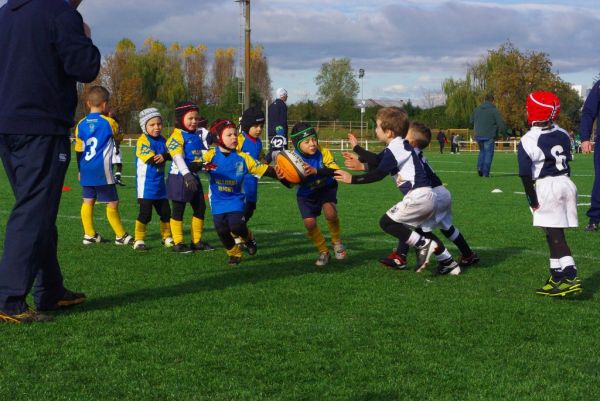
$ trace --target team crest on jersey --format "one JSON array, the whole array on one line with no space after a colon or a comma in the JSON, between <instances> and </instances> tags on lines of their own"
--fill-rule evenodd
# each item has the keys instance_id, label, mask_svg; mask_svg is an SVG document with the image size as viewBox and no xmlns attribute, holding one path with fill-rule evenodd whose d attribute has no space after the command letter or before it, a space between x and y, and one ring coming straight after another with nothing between
<instances>
[{"instance_id":1,"label":"team crest on jersey","mask_svg":"<svg viewBox=\"0 0 600 401\"><path fill-rule=\"evenodd\" d=\"M141 148L140 153L143 155L147 155L151 153L152 151L151 147L147 145L143 144Z\"/></svg>"},{"instance_id":2,"label":"team crest on jersey","mask_svg":"<svg viewBox=\"0 0 600 401\"><path fill-rule=\"evenodd\" d=\"M239 177L244 175L244 162L242 161L240 161L236 163L236 176L238 176Z\"/></svg>"}]
</instances>

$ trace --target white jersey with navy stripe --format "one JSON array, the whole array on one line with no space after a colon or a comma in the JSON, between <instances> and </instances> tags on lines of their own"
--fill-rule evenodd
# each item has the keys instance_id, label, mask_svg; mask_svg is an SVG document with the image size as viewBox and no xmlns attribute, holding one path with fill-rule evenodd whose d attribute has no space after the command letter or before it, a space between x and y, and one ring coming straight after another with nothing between
<instances>
[{"instance_id":1,"label":"white jersey with navy stripe","mask_svg":"<svg viewBox=\"0 0 600 401\"><path fill-rule=\"evenodd\" d=\"M555 124L549 128L543 129L539 127L532 127L521 139L518 148L519 176L531 176L533 180L551 176L570 175L569 163L572 159L570 138L567 132Z\"/></svg>"},{"instance_id":2,"label":"white jersey with navy stripe","mask_svg":"<svg viewBox=\"0 0 600 401\"><path fill-rule=\"evenodd\" d=\"M422 163L414 150L407 141L400 137L395 137L388 145L382 153L382 157L377 169L383 171L387 172L391 175L400 191L406 194L410 190L423 187L430 187L431 183L425 171Z\"/></svg>"}]
</instances>

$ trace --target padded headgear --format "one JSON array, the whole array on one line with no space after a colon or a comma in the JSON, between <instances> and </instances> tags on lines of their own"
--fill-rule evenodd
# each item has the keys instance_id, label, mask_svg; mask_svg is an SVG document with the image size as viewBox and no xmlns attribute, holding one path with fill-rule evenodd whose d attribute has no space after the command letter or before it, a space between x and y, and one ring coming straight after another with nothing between
<instances>
[{"instance_id":1,"label":"padded headgear","mask_svg":"<svg viewBox=\"0 0 600 401\"><path fill-rule=\"evenodd\" d=\"M183 121L186 114L192 111L200 112L198 106L192 102L188 101L178 102L175 108L175 127L183 130L188 131L189 128L186 127Z\"/></svg>"},{"instance_id":2,"label":"padded headgear","mask_svg":"<svg viewBox=\"0 0 600 401\"><path fill-rule=\"evenodd\" d=\"M299 122L293 126L291 134L291 139L295 149L300 151L299 147L300 143L309 138L314 137L318 139L317 134L314 128L310 125L304 122Z\"/></svg>"},{"instance_id":3,"label":"padded headgear","mask_svg":"<svg viewBox=\"0 0 600 401\"><path fill-rule=\"evenodd\" d=\"M212 138L212 142L218 145L222 145L222 135L223 131L227 128L236 128L236 124L231 121L227 119L219 119L214 121L211 126L209 132Z\"/></svg>"},{"instance_id":4,"label":"padded headgear","mask_svg":"<svg viewBox=\"0 0 600 401\"><path fill-rule=\"evenodd\" d=\"M558 96L552 92L540 91L536 92L533 92L528 95L526 104L528 124L532 125L536 123L541 123L553 121L560 115L560 102Z\"/></svg>"}]
</instances>

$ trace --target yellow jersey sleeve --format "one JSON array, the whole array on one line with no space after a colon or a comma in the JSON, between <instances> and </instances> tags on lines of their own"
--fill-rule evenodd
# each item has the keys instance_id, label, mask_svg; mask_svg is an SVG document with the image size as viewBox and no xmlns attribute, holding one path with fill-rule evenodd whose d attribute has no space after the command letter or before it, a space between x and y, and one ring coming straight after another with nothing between
<instances>
[{"instance_id":1,"label":"yellow jersey sleeve","mask_svg":"<svg viewBox=\"0 0 600 401\"><path fill-rule=\"evenodd\" d=\"M238 143L236 149L239 152L243 151L242 150L243 145L245 141L245 136L241 134L239 135L238 136Z\"/></svg>"},{"instance_id":2,"label":"yellow jersey sleeve","mask_svg":"<svg viewBox=\"0 0 600 401\"><path fill-rule=\"evenodd\" d=\"M202 159L204 163L210 163L213 159L216 153L216 151L214 148L209 150L203 154Z\"/></svg>"},{"instance_id":3,"label":"yellow jersey sleeve","mask_svg":"<svg viewBox=\"0 0 600 401\"><path fill-rule=\"evenodd\" d=\"M78 127L79 129L79 124L83 120L79 120L81 121L76 125L75 132L75 152L81 153L84 149L84 144L82 140L81 140L78 135L79 133Z\"/></svg>"},{"instance_id":4,"label":"yellow jersey sleeve","mask_svg":"<svg viewBox=\"0 0 600 401\"><path fill-rule=\"evenodd\" d=\"M337 164L333 156L333 155L328 148L320 147L320 150L323 156L323 163L324 167L330 168L332 169L339 170L340 168Z\"/></svg>"},{"instance_id":5,"label":"yellow jersey sleeve","mask_svg":"<svg viewBox=\"0 0 600 401\"><path fill-rule=\"evenodd\" d=\"M175 129L171 135L168 139L166 145L169 153L173 156L180 154L183 155L184 153L184 147L183 149L184 141L183 136L180 129Z\"/></svg>"},{"instance_id":6,"label":"yellow jersey sleeve","mask_svg":"<svg viewBox=\"0 0 600 401\"><path fill-rule=\"evenodd\" d=\"M258 162L248 154L244 152L237 153L243 158L248 168L249 173L257 176L262 177L269 167L268 165Z\"/></svg>"},{"instance_id":7,"label":"yellow jersey sleeve","mask_svg":"<svg viewBox=\"0 0 600 401\"><path fill-rule=\"evenodd\" d=\"M149 160L155 156L155 152L151 148L150 142L146 136L147 135L141 134L137 141L136 146L136 156L146 164Z\"/></svg>"},{"instance_id":8,"label":"yellow jersey sleeve","mask_svg":"<svg viewBox=\"0 0 600 401\"><path fill-rule=\"evenodd\" d=\"M114 137L115 142L120 143L123 139L124 135L120 133L119 126L117 122L113 118L106 116L102 115L102 119L103 118L109 123L112 133L113 139Z\"/></svg>"}]
</instances>

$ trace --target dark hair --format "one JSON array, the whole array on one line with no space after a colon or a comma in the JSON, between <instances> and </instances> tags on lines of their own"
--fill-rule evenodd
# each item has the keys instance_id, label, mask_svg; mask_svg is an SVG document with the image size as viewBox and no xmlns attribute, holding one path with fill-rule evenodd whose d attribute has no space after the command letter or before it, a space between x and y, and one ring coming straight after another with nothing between
<instances>
[{"instance_id":1,"label":"dark hair","mask_svg":"<svg viewBox=\"0 0 600 401\"><path fill-rule=\"evenodd\" d=\"M405 138L409 127L409 123L408 114L403 110L397 107L386 107L378 110L376 116L376 120L379 120L381 128L385 131L390 130L395 134L393 136Z\"/></svg>"},{"instance_id":2,"label":"dark hair","mask_svg":"<svg viewBox=\"0 0 600 401\"><path fill-rule=\"evenodd\" d=\"M430 144L432 135L430 130L425 124L418 122L411 122L410 125L409 130L414 141L416 146L420 149L424 149Z\"/></svg>"},{"instance_id":3,"label":"dark hair","mask_svg":"<svg viewBox=\"0 0 600 401\"><path fill-rule=\"evenodd\" d=\"M86 99L89 104L93 107L99 107L103 103L108 101L110 97L109 91L105 88L97 85L90 88L87 94Z\"/></svg>"},{"instance_id":4,"label":"dark hair","mask_svg":"<svg viewBox=\"0 0 600 401\"><path fill-rule=\"evenodd\" d=\"M493 94L492 93L488 93L487 95L486 93L484 100L487 102L493 102L495 99Z\"/></svg>"}]
</instances>

